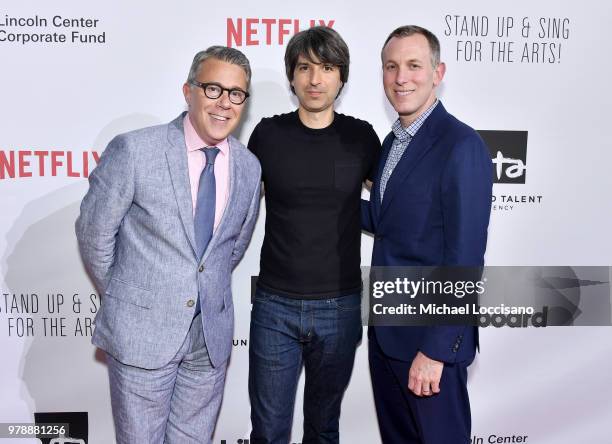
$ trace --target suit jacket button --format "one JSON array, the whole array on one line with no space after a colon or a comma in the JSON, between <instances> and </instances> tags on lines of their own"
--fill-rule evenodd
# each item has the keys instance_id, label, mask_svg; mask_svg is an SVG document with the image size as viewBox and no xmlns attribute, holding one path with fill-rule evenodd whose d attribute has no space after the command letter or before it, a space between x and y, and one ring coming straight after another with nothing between
<instances>
[{"instance_id":1,"label":"suit jacket button","mask_svg":"<svg viewBox=\"0 0 612 444\"><path fill-rule=\"evenodd\" d=\"M198 270L199 272L203 272L204 271L204 267L205 266L201 265Z\"/></svg>"},{"instance_id":2,"label":"suit jacket button","mask_svg":"<svg viewBox=\"0 0 612 444\"><path fill-rule=\"evenodd\" d=\"M188 300L186 305L190 308L194 306L195 304L194 300L193 299L189 299L191 300Z\"/></svg>"},{"instance_id":3,"label":"suit jacket button","mask_svg":"<svg viewBox=\"0 0 612 444\"><path fill-rule=\"evenodd\" d=\"M381 235L376 235L375 238L377 240L382 240L383 236Z\"/></svg>"}]
</instances>

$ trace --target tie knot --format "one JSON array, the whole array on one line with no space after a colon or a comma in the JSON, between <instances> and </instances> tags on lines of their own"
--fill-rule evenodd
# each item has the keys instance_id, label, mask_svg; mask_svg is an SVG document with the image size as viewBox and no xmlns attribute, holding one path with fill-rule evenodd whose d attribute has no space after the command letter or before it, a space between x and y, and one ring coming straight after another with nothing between
<instances>
[{"instance_id":1,"label":"tie knot","mask_svg":"<svg viewBox=\"0 0 612 444\"><path fill-rule=\"evenodd\" d=\"M220 150L216 147L204 147L206 148L201 148L206 157L206 163L212 165L214 165L215 159Z\"/></svg>"}]
</instances>

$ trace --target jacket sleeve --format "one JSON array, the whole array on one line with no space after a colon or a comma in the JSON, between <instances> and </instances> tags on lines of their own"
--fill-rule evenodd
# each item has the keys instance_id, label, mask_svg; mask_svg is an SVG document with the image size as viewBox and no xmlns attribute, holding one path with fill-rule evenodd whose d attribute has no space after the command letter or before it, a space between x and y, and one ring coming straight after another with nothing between
<instances>
[{"instance_id":1,"label":"jacket sleeve","mask_svg":"<svg viewBox=\"0 0 612 444\"><path fill-rule=\"evenodd\" d=\"M80 208L80 214L76 221L75 227L79 248L84 265L99 293L103 294L108 284L112 267L114 263L116 235L122 222L132 203L134 192L134 167L131 153L123 136L118 136L111 141L102 155L99 164L92 172L89 178L89 189L82 201Z\"/></svg>"},{"instance_id":2,"label":"jacket sleeve","mask_svg":"<svg viewBox=\"0 0 612 444\"><path fill-rule=\"evenodd\" d=\"M459 141L452 151L445 166L442 181L442 203L444 234L444 257L443 264L449 266L457 265L462 266L478 266L483 264L486 245L492 198L492 166L488 151L479 135L475 134Z\"/></svg>"},{"instance_id":3,"label":"jacket sleeve","mask_svg":"<svg viewBox=\"0 0 612 444\"><path fill-rule=\"evenodd\" d=\"M488 150L480 137L475 133L459 140L447 159L442 178L442 204L444 235L444 255L443 266L457 266L474 267L483 266L492 197L492 167ZM420 350L430 358L450 363L460 360L462 356L471 355L477 339L477 328L470 326L436 326L429 327ZM461 347L470 347L469 351Z\"/></svg>"},{"instance_id":4,"label":"jacket sleeve","mask_svg":"<svg viewBox=\"0 0 612 444\"><path fill-rule=\"evenodd\" d=\"M372 188L370 191L370 200L368 201L361 199L361 222L363 230L373 234L375 233L375 225L372 216L372 210L371 205L373 205L373 199L378 195L375 191L375 189L378 185L376 179L378 169L382 166L380 164L383 160L383 152L388 150L390 145L393 141L393 133L389 133L385 138L381 147L380 143L376 146L376 150L372 167L369 173L369 178L372 182ZM378 138L377 137L374 132L372 139L374 145L374 137Z\"/></svg>"},{"instance_id":5,"label":"jacket sleeve","mask_svg":"<svg viewBox=\"0 0 612 444\"><path fill-rule=\"evenodd\" d=\"M374 233L373 223L371 213L370 204L371 206L371 201L367 200L361 199L361 221L362 229L370 233Z\"/></svg>"}]
</instances>

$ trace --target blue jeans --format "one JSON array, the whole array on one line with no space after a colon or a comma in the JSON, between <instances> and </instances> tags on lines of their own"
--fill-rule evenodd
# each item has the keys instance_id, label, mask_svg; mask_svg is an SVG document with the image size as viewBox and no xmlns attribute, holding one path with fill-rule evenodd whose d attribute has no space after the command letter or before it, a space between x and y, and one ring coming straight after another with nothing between
<instances>
[{"instance_id":1,"label":"blue jeans","mask_svg":"<svg viewBox=\"0 0 612 444\"><path fill-rule=\"evenodd\" d=\"M251 407L252 430L250 438L251 444L288 444L290 440L296 392L302 364L305 370L304 407L304 429L303 444L339 443L339 422L341 401L351 376L356 348L362 336L360 309L361 295L357 294L320 300L297 300L276 295L258 288L256 293L251 316L249 359L249 391Z\"/></svg>"}]
</instances>

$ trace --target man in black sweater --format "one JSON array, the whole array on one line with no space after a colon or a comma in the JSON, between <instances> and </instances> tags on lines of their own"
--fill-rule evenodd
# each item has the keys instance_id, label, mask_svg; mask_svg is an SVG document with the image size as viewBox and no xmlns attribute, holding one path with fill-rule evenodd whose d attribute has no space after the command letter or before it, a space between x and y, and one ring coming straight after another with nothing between
<instances>
[{"instance_id":1,"label":"man in black sweater","mask_svg":"<svg viewBox=\"0 0 612 444\"><path fill-rule=\"evenodd\" d=\"M361 338L360 195L363 182L372 175L380 147L379 140L370 123L334 112L334 103L348 79L349 51L341 36L329 27L315 27L296 34L288 44L285 56L286 73L293 92L299 100L298 111L263 119L254 130L247 146L260 160L266 197L266 221L259 276L252 313L250 335L249 386L252 425L251 444L287 444L290 438L297 385L302 366L306 372L304 400L304 432L302 443L338 443L341 400L350 378L357 346Z\"/></svg>"}]
</instances>

